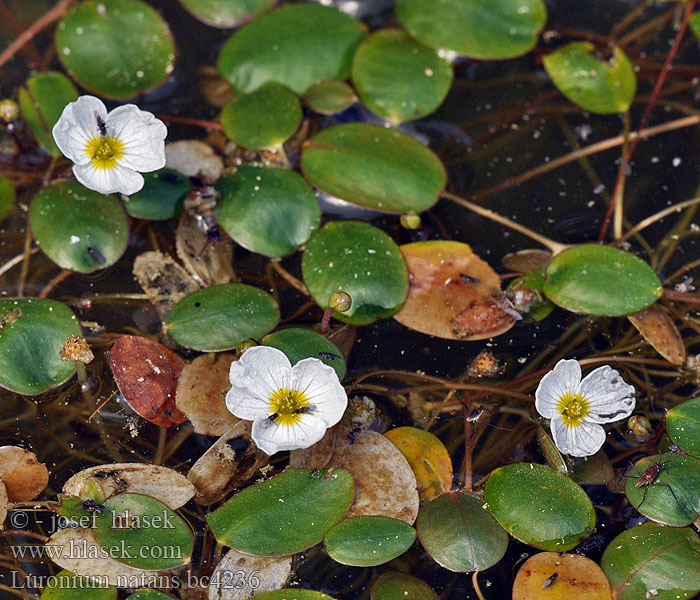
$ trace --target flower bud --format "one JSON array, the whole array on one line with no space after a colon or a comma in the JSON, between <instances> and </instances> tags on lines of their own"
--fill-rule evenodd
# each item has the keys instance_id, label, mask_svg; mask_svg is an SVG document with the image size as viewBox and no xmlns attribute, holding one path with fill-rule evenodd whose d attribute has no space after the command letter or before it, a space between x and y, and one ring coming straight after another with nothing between
<instances>
[{"instance_id":1,"label":"flower bud","mask_svg":"<svg viewBox=\"0 0 700 600\"><path fill-rule=\"evenodd\" d=\"M413 211L405 213L400 216L400 225L406 229L418 229L421 224L421 219L419 215Z\"/></svg>"},{"instance_id":2,"label":"flower bud","mask_svg":"<svg viewBox=\"0 0 700 600\"><path fill-rule=\"evenodd\" d=\"M0 101L0 119L5 123L10 123L18 119L20 115L20 109L18 103L11 99L4 99Z\"/></svg>"},{"instance_id":3,"label":"flower bud","mask_svg":"<svg viewBox=\"0 0 700 600\"><path fill-rule=\"evenodd\" d=\"M627 425L629 429L640 441L649 437L654 432L652 425L647 417L639 415L634 415L629 418Z\"/></svg>"},{"instance_id":4,"label":"flower bud","mask_svg":"<svg viewBox=\"0 0 700 600\"><path fill-rule=\"evenodd\" d=\"M345 312L350 309L352 302L351 296L347 293L343 291L338 291L331 294L328 305L330 309L331 308L339 312Z\"/></svg>"},{"instance_id":5,"label":"flower bud","mask_svg":"<svg viewBox=\"0 0 700 600\"><path fill-rule=\"evenodd\" d=\"M240 358L246 350L253 347L257 345L255 341L248 339L240 343L236 348L236 356Z\"/></svg>"}]
</instances>

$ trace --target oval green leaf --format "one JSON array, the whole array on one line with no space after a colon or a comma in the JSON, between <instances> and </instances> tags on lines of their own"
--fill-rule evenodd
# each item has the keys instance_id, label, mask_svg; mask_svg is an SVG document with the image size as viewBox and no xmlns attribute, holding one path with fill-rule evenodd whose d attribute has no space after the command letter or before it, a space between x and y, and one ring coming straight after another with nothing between
<instances>
[{"instance_id":1,"label":"oval green leaf","mask_svg":"<svg viewBox=\"0 0 700 600\"><path fill-rule=\"evenodd\" d=\"M235 241L248 250L272 257L280 257L293 253L299 246L307 241L320 224L320 209L318 201L312 189L300 175L289 169L248 165L237 167L236 173L223 175L215 185L221 195L215 210L216 219L221 226Z\"/></svg>"},{"instance_id":2,"label":"oval green leaf","mask_svg":"<svg viewBox=\"0 0 700 600\"><path fill-rule=\"evenodd\" d=\"M661 454L644 458L636 463L627 477L625 492L631 504L641 513L651 519L660 523L677 527L682 527L691 524L700 511L700 459L682 454Z\"/></svg>"},{"instance_id":3,"label":"oval green leaf","mask_svg":"<svg viewBox=\"0 0 700 600\"><path fill-rule=\"evenodd\" d=\"M606 549L602 557L601 565L611 585L614 600L639 600L648 597L658 600L675 600L693 597L700 589L700 540L691 528L673 528L649 522L626 530L614 539ZM654 590L653 595L648 594L650 590Z\"/></svg>"},{"instance_id":4,"label":"oval green leaf","mask_svg":"<svg viewBox=\"0 0 700 600\"><path fill-rule=\"evenodd\" d=\"M285 87L275 82L268 82L249 94L243 95L224 106L221 115L221 124L226 135L238 145L245 148L260 149L279 146L294 134L302 119L302 111L298 98Z\"/></svg>"},{"instance_id":5,"label":"oval green leaf","mask_svg":"<svg viewBox=\"0 0 700 600\"><path fill-rule=\"evenodd\" d=\"M544 27L547 17L546 8L542 0L397 0L396 7L397 16L412 37L433 48L449 50L470 57L486 59L500 59L516 57L527 53L535 46L539 33Z\"/></svg>"},{"instance_id":6,"label":"oval green leaf","mask_svg":"<svg viewBox=\"0 0 700 600\"><path fill-rule=\"evenodd\" d=\"M318 113L328 115L337 113L343 111L356 102L357 98L353 89L346 82L335 80L329 80L312 85L305 93L303 99L310 109Z\"/></svg>"},{"instance_id":7,"label":"oval green leaf","mask_svg":"<svg viewBox=\"0 0 700 600\"><path fill-rule=\"evenodd\" d=\"M305 282L314 298L321 308L327 309L330 295L340 290L347 292L352 298L351 307L345 313L334 312L334 318L355 325L366 325L380 318L389 317L398 311L405 300L408 292L408 271L399 248L387 234L375 227L361 222L331 222L319 231L308 244L302 259L302 271Z\"/></svg>"},{"instance_id":8,"label":"oval green leaf","mask_svg":"<svg viewBox=\"0 0 700 600\"><path fill-rule=\"evenodd\" d=\"M517 463L498 468L491 473L485 488L485 498L492 516L516 539L540 549L562 552L573 548L594 531L596 516L591 501L583 490L568 477L547 466L531 463Z\"/></svg>"},{"instance_id":9,"label":"oval green leaf","mask_svg":"<svg viewBox=\"0 0 700 600\"><path fill-rule=\"evenodd\" d=\"M508 536L484 507L484 500L467 491L454 491L442 495L424 505L419 513L416 525L419 538L425 549L435 561L446 569L457 572L468 572L486 569L500 561L506 550L508 543Z\"/></svg>"},{"instance_id":10,"label":"oval green leaf","mask_svg":"<svg viewBox=\"0 0 700 600\"><path fill-rule=\"evenodd\" d=\"M675 444L683 450L696 457L700 458L700 397L687 401L675 407L668 412L666 416L666 424L668 433Z\"/></svg>"},{"instance_id":11,"label":"oval green leaf","mask_svg":"<svg viewBox=\"0 0 700 600\"><path fill-rule=\"evenodd\" d=\"M154 9L140 0L112 0L105 2L98 0L87 0L79 4L60 21L55 34L55 41L58 55L68 73L84 87L106 97L120 99L132 97L162 83L174 68L175 50L173 38L166 23Z\"/></svg>"},{"instance_id":12,"label":"oval green leaf","mask_svg":"<svg viewBox=\"0 0 700 600\"><path fill-rule=\"evenodd\" d=\"M392 129L360 123L351 123L329 127L304 144L301 165L304 174L313 185L343 200L378 211L400 213L408 211L421 211L429 208L437 201L439 192L446 186L446 172L440 160L431 150L412 138Z\"/></svg>"},{"instance_id":13,"label":"oval green leaf","mask_svg":"<svg viewBox=\"0 0 700 600\"><path fill-rule=\"evenodd\" d=\"M595 49L592 43L584 41L570 43L543 57L544 67L558 89L570 100L585 110L596 113L604 114L624 112L628 110L636 92L637 81L633 66L620 48L614 46L612 58L604 63L590 54Z\"/></svg>"},{"instance_id":14,"label":"oval green leaf","mask_svg":"<svg viewBox=\"0 0 700 600\"><path fill-rule=\"evenodd\" d=\"M661 281L648 264L632 254L615 248L593 244L571 247L555 256L547 268L543 291L552 302L568 310L579 313L606 316L617 316L635 313L642 310L655 302L662 293Z\"/></svg>"},{"instance_id":15,"label":"oval green leaf","mask_svg":"<svg viewBox=\"0 0 700 600\"><path fill-rule=\"evenodd\" d=\"M394 571L390 571L381 575L374 583L371 590L371 600L405 600L409 598L412 600L438 600L439 596L425 583L417 578L402 572Z\"/></svg>"},{"instance_id":16,"label":"oval green leaf","mask_svg":"<svg viewBox=\"0 0 700 600\"><path fill-rule=\"evenodd\" d=\"M180 0L181 4L198 19L211 26L221 28L232 28L254 19L275 5L276 0Z\"/></svg>"},{"instance_id":17,"label":"oval green leaf","mask_svg":"<svg viewBox=\"0 0 700 600\"><path fill-rule=\"evenodd\" d=\"M74 574L70 571L64 570L48 578L46 586L41 595L41 600L117 600L117 589L114 587L102 587L94 579L84 576Z\"/></svg>"},{"instance_id":18,"label":"oval green leaf","mask_svg":"<svg viewBox=\"0 0 700 600\"><path fill-rule=\"evenodd\" d=\"M264 600L334 600L333 597L321 592L311 590L299 589L296 588L292 589L283 589L256 595L253 599Z\"/></svg>"},{"instance_id":19,"label":"oval green leaf","mask_svg":"<svg viewBox=\"0 0 700 600\"><path fill-rule=\"evenodd\" d=\"M151 570L172 568L188 563L193 549L194 537L189 525L176 513L164 504L154 498L140 494L124 493L113 496L105 501L104 510L96 513L94 532L96 539L104 548L110 557L132 567Z\"/></svg>"},{"instance_id":20,"label":"oval green leaf","mask_svg":"<svg viewBox=\"0 0 700 600\"><path fill-rule=\"evenodd\" d=\"M277 556L290 555L303 550L319 542L333 525L341 519L348 509L354 497L354 483L351 475L344 469L318 470L289 468L284 472L239 493L207 517L209 525L219 542L245 553L264 556Z\"/></svg>"},{"instance_id":21,"label":"oval green leaf","mask_svg":"<svg viewBox=\"0 0 700 600\"><path fill-rule=\"evenodd\" d=\"M47 299L0 299L0 387L25 395L37 395L63 383L75 373L75 363L60 360L60 352L69 337L82 334L76 318L70 309L62 303Z\"/></svg>"},{"instance_id":22,"label":"oval green leaf","mask_svg":"<svg viewBox=\"0 0 700 600\"><path fill-rule=\"evenodd\" d=\"M78 91L72 82L64 75L58 72L48 72L35 75L29 78L23 87L19 89L18 98L23 117L42 147L50 154L56 158L62 155L53 139L52 130L66 105L78 98Z\"/></svg>"},{"instance_id":23,"label":"oval green leaf","mask_svg":"<svg viewBox=\"0 0 700 600\"><path fill-rule=\"evenodd\" d=\"M272 333L266 336L261 340L263 345L274 347L284 352L292 365L305 358L315 358L334 368L341 381L346 371L346 363L339 348L327 338L310 329L298 328L286 328Z\"/></svg>"},{"instance_id":24,"label":"oval green leaf","mask_svg":"<svg viewBox=\"0 0 700 600\"><path fill-rule=\"evenodd\" d=\"M4 220L7 217L14 205L16 200L16 194L15 189L11 181L7 177L0 176L0 221Z\"/></svg>"},{"instance_id":25,"label":"oval green leaf","mask_svg":"<svg viewBox=\"0 0 700 600\"><path fill-rule=\"evenodd\" d=\"M349 78L351 61L354 50L365 36L365 27L357 20L337 10L314 3L300 3L286 6L265 15L240 29L228 40L219 57L218 68L237 93L250 93L268 81L275 81L284 85L298 95L303 95L311 85L320 81L335 79L343 80Z\"/></svg>"},{"instance_id":26,"label":"oval green leaf","mask_svg":"<svg viewBox=\"0 0 700 600\"><path fill-rule=\"evenodd\" d=\"M173 596L164 593L160 591L152 589L141 589L143 590L138 590L132 594L129 595L126 600L173 600Z\"/></svg>"},{"instance_id":27,"label":"oval green leaf","mask_svg":"<svg viewBox=\"0 0 700 600\"><path fill-rule=\"evenodd\" d=\"M437 109L449 91L453 77L453 66L438 55L435 50L416 42L400 29L384 29L374 33L362 42L355 53L352 69L352 78L359 97L370 110L394 125L423 117Z\"/></svg>"},{"instance_id":28,"label":"oval green leaf","mask_svg":"<svg viewBox=\"0 0 700 600\"><path fill-rule=\"evenodd\" d=\"M403 521L383 516L359 516L346 519L331 528L326 535L324 541L327 552L332 559L342 564L361 567L367 567L383 564L403 554L413 543L416 537L415 529Z\"/></svg>"},{"instance_id":29,"label":"oval green leaf","mask_svg":"<svg viewBox=\"0 0 700 600\"><path fill-rule=\"evenodd\" d=\"M162 169L157 171L143 174L144 180L144 187L138 192L130 196L123 196L124 205L129 215L135 218L149 220L167 220L177 215L182 209L185 198L193 186L187 177L171 169Z\"/></svg>"},{"instance_id":30,"label":"oval green leaf","mask_svg":"<svg viewBox=\"0 0 700 600\"><path fill-rule=\"evenodd\" d=\"M129 236L129 229L126 215L120 202L115 195L104 195L86 188L75 181L69 180L48 184L33 198L29 212L29 223L33 235L45 254L62 268L82 273L90 273L110 266L116 262L125 251Z\"/></svg>"},{"instance_id":31,"label":"oval green leaf","mask_svg":"<svg viewBox=\"0 0 700 600\"><path fill-rule=\"evenodd\" d=\"M280 315L278 306L273 297L258 288L243 284L228 284L211 286L188 295L175 305L167 318L165 329L169 337L182 346L204 352L215 352L234 348L244 340L260 338L276 326Z\"/></svg>"}]
</instances>

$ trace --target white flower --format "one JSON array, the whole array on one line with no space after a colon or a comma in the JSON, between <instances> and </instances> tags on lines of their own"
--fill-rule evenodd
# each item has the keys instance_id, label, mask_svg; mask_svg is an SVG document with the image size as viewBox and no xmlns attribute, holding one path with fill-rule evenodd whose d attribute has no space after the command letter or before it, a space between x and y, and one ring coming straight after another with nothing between
<instances>
[{"instance_id":1,"label":"white flower","mask_svg":"<svg viewBox=\"0 0 700 600\"><path fill-rule=\"evenodd\" d=\"M236 416L245 420L252 420L252 438L260 449L269 455L279 451L306 448L318 442L324 435L327 428L337 424L347 407L347 396L334 369L315 358L303 359L293 366L283 352L275 348L263 346L256 346L247 350L238 361L234 361L231 365L229 376L232 387L226 396L226 407Z\"/></svg>"},{"instance_id":2,"label":"white flower","mask_svg":"<svg viewBox=\"0 0 700 600\"><path fill-rule=\"evenodd\" d=\"M141 110L133 104L122 105L108 113L105 106L98 98L89 95L67 104L52 131L55 142L63 154L75 163L72 170L78 181L88 188L104 194L120 192L129 196L143 188L144 180L140 172L154 171L165 166L164 140L167 134L167 127L151 113Z\"/></svg>"},{"instance_id":3,"label":"white flower","mask_svg":"<svg viewBox=\"0 0 700 600\"><path fill-rule=\"evenodd\" d=\"M617 421L629 416L635 407L634 387L625 383L618 372L607 365L594 370L581 381L581 368L577 360L560 360L551 372L545 375L540 382L535 394L537 411L544 417L550 419L550 426L554 442L561 452L574 456L589 456L598 451L604 443L606 434L600 424Z\"/></svg>"}]
</instances>

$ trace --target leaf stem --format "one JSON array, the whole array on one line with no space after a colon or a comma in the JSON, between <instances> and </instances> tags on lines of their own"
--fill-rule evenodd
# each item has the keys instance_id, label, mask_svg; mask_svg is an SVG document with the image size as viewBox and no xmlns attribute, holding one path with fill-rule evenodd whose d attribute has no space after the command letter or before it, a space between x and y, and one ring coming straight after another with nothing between
<instances>
[{"instance_id":1,"label":"leaf stem","mask_svg":"<svg viewBox=\"0 0 700 600\"><path fill-rule=\"evenodd\" d=\"M490 210L473 203L466 199L446 191L442 191L441 196L454 202L476 213L502 225L520 233L536 241L546 247L555 255L570 247L568 245L562 244L535 232L524 226L517 223Z\"/></svg>"}]
</instances>

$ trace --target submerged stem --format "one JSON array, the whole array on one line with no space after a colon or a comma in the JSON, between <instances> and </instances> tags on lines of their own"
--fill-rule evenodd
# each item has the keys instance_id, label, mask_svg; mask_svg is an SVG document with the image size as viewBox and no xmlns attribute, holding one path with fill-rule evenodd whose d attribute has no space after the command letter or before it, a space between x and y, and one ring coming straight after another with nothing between
<instances>
[{"instance_id":1,"label":"submerged stem","mask_svg":"<svg viewBox=\"0 0 700 600\"><path fill-rule=\"evenodd\" d=\"M478 214L518 232L536 241L546 247L555 255L570 247L570 246L557 242L509 219L498 214L490 210L473 203L461 197L446 191L442 191L441 196L463 206L468 209Z\"/></svg>"}]
</instances>

